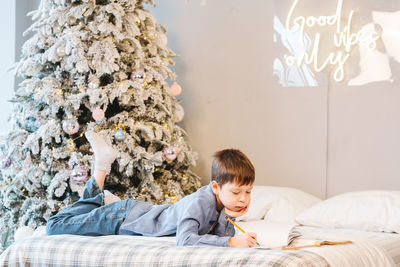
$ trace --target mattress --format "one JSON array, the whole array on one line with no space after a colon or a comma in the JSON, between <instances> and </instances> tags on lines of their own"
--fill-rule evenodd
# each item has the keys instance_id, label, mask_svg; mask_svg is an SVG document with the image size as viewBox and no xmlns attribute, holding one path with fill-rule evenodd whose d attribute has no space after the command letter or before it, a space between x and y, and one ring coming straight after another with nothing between
<instances>
[{"instance_id":1,"label":"mattress","mask_svg":"<svg viewBox=\"0 0 400 267\"><path fill-rule=\"evenodd\" d=\"M352 244L328 246L295 250L283 250L279 248L266 249L254 248L196 247L176 247L175 237L151 237L114 235L97 237L90 237L73 235L33 236L26 238L15 243L4 251L0 256L0 266L94 266L98 267L105 266L115 267L120 266L252 266L317 266L400 266L400 238L398 234L391 234L346 230L314 228L301 226L297 226L291 229L289 237L290 246L295 246L313 243L316 240L352 240ZM269 234L267 230L261 233L261 235Z\"/></svg>"}]
</instances>

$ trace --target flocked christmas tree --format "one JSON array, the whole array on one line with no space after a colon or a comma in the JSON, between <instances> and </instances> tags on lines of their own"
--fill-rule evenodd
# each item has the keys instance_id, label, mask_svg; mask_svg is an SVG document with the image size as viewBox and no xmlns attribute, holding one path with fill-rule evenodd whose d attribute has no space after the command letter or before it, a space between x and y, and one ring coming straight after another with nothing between
<instances>
[{"instance_id":1,"label":"flocked christmas tree","mask_svg":"<svg viewBox=\"0 0 400 267\"><path fill-rule=\"evenodd\" d=\"M195 155L184 140L185 132L175 124L183 119L183 110L176 98L182 88L175 83L169 86L167 82L175 80L175 75L169 67L175 54L167 47L166 29L157 22L143 4L154 4L153 0L42 0L38 10L31 13L34 22L27 32L33 32L33 36L24 44L22 57L15 70L23 79L12 100L15 104L10 120L12 130L5 136L1 146L0 209L0 226L3 247L13 242L13 235L16 229L25 225L34 229L45 224L47 219L61 209L77 200L90 173L93 156L90 146L83 133L89 129L98 132L120 152L106 180L105 188L122 198L131 198L157 203L173 203L201 186L198 177L189 170L195 163Z\"/></svg>"}]
</instances>

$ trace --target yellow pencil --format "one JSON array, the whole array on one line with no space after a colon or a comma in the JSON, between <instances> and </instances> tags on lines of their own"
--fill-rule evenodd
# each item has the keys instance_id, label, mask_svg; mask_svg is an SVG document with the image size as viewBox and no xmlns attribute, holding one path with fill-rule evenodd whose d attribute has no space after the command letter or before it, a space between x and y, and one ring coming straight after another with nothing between
<instances>
[{"instance_id":1,"label":"yellow pencil","mask_svg":"<svg viewBox=\"0 0 400 267\"><path fill-rule=\"evenodd\" d=\"M233 221L227 216L224 217L236 227L243 233L246 233L242 228ZM260 246L260 245L257 241L256 244Z\"/></svg>"}]
</instances>

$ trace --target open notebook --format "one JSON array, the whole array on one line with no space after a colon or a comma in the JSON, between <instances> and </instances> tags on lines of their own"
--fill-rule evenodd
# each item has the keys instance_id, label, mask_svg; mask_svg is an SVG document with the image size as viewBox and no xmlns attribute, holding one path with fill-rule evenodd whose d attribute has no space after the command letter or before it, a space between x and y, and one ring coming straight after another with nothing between
<instances>
[{"instance_id":1,"label":"open notebook","mask_svg":"<svg viewBox=\"0 0 400 267\"><path fill-rule=\"evenodd\" d=\"M272 249L276 248L280 248L288 244L289 236L291 229L297 224L291 223L284 223L270 222L262 220L255 220L257 221L237 222L236 223L247 232L253 232L257 234L257 239L260 245L253 248L261 248L266 249L270 248ZM240 234L240 231L236 229L236 235ZM294 238L292 235L290 238Z\"/></svg>"}]
</instances>

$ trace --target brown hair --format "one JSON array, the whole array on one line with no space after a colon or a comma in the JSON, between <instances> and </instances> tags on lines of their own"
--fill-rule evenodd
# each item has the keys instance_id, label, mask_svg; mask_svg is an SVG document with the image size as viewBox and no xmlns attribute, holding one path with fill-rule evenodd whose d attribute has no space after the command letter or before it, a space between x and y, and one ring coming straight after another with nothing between
<instances>
[{"instance_id":1,"label":"brown hair","mask_svg":"<svg viewBox=\"0 0 400 267\"><path fill-rule=\"evenodd\" d=\"M216 152L213 156L214 158L212 163L212 167L211 180L218 182L221 187L224 183L235 182L241 185L246 185L254 183L255 178L255 171L254 167L248 157L243 153L239 150L235 149L226 149Z\"/></svg>"}]
</instances>

